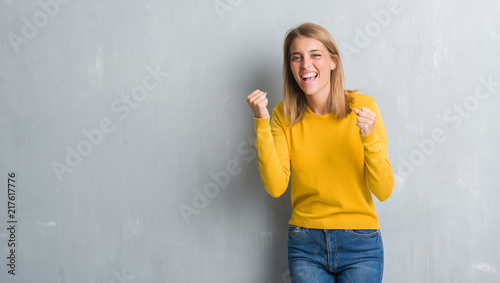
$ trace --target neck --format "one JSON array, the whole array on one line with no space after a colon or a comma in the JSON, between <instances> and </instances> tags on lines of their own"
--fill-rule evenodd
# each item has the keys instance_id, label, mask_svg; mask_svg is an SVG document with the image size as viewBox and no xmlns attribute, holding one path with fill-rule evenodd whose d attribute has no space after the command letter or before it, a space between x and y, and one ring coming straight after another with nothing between
<instances>
[{"instance_id":1,"label":"neck","mask_svg":"<svg viewBox=\"0 0 500 283\"><path fill-rule=\"evenodd\" d=\"M314 113L318 115L322 115L329 114L327 102L328 102L328 92L327 92L323 94L316 93L318 94L310 95L306 95L306 101L307 105L311 110Z\"/></svg>"}]
</instances>

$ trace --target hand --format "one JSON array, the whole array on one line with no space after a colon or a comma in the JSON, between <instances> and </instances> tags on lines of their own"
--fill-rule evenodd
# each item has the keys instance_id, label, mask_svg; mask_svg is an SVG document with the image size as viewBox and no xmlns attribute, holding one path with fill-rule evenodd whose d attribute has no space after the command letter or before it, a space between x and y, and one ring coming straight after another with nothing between
<instances>
[{"instance_id":1,"label":"hand","mask_svg":"<svg viewBox=\"0 0 500 283\"><path fill-rule=\"evenodd\" d=\"M247 99L246 99L256 118L266 118L270 117L268 110L267 111L268 100L266 96L268 94L265 92L263 92L258 89L257 89L247 96Z\"/></svg>"},{"instance_id":2,"label":"hand","mask_svg":"<svg viewBox=\"0 0 500 283\"><path fill-rule=\"evenodd\" d=\"M360 109L354 108L354 111L357 116L357 121L356 125L360 128L360 134L363 135L369 135L375 128L376 115L373 111L366 107L362 107L361 111Z\"/></svg>"}]
</instances>

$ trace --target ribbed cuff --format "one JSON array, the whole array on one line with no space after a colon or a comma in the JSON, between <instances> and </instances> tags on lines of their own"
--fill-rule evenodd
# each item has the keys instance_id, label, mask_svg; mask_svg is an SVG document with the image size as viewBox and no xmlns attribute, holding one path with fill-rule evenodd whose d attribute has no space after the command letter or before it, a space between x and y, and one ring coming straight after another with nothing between
<instances>
[{"instance_id":1,"label":"ribbed cuff","mask_svg":"<svg viewBox=\"0 0 500 283\"><path fill-rule=\"evenodd\" d=\"M256 133L258 130L266 130L270 129L270 117L264 118L258 118L254 116L255 124L255 129Z\"/></svg>"},{"instance_id":2,"label":"ribbed cuff","mask_svg":"<svg viewBox=\"0 0 500 283\"><path fill-rule=\"evenodd\" d=\"M378 141L378 136L375 130L375 128L370 134L366 135L360 135L361 137L362 142L364 145L368 145Z\"/></svg>"}]
</instances>

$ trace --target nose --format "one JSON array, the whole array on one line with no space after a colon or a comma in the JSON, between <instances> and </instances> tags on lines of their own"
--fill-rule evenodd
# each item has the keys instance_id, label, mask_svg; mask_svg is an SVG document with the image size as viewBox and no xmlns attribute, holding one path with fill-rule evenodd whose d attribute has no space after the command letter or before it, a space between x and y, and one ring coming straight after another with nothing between
<instances>
[{"instance_id":1,"label":"nose","mask_svg":"<svg viewBox=\"0 0 500 283\"><path fill-rule=\"evenodd\" d=\"M308 58L304 58L301 62L301 67L306 69L307 68L310 66L311 66L311 60Z\"/></svg>"}]
</instances>

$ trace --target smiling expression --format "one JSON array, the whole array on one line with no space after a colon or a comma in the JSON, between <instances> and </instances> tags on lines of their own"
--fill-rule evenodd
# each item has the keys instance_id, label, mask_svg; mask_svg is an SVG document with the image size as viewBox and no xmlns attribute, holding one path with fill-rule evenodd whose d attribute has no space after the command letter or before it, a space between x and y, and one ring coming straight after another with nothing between
<instances>
[{"instance_id":1,"label":"smiling expression","mask_svg":"<svg viewBox=\"0 0 500 283\"><path fill-rule=\"evenodd\" d=\"M331 71L335 69L336 64L326 47L319 41L313 38L307 37L297 37L292 43L290 47L290 67L297 83L306 95L323 95L328 96L330 91Z\"/></svg>"}]
</instances>

